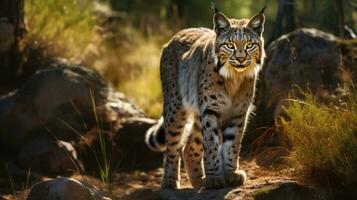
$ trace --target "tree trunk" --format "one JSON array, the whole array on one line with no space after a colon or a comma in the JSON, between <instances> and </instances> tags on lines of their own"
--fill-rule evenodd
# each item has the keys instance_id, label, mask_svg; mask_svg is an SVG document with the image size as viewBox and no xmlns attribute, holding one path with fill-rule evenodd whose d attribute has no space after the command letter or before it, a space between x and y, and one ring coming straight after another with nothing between
<instances>
[{"instance_id":1,"label":"tree trunk","mask_svg":"<svg viewBox=\"0 0 357 200\"><path fill-rule=\"evenodd\" d=\"M0 91L1 92L5 86L7 88L12 86L17 75L21 70L21 57L19 45L19 42L23 37L25 33L24 14L24 0L0 0L0 82L1 86Z\"/></svg>"},{"instance_id":2,"label":"tree trunk","mask_svg":"<svg viewBox=\"0 0 357 200\"><path fill-rule=\"evenodd\" d=\"M312 5L312 9L311 10L315 12L317 8L316 0L311 0Z\"/></svg>"},{"instance_id":3,"label":"tree trunk","mask_svg":"<svg viewBox=\"0 0 357 200\"><path fill-rule=\"evenodd\" d=\"M344 16L343 1L341 0L335 0L336 5L337 9L338 20L338 24L339 36L343 38L344 36L344 31L345 21Z\"/></svg>"},{"instance_id":4,"label":"tree trunk","mask_svg":"<svg viewBox=\"0 0 357 200\"><path fill-rule=\"evenodd\" d=\"M277 16L276 16L274 25L272 34L271 34L270 38L267 43L267 46L274 40L279 37L282 33L283 25L283 19L285 14L284 7L285 9L286 0L279 0L279 6Z\"/></svg>"},{"instance_id":5,"label":"tree trunk","mask_svg":"<svg viewBox=\"0 0 357 200\"><path fill-rule=\"evenodd\" d=\"M295 0L286 0L286 4L284 5L285 9L286 16L285 19L285 32L290 32L295 30L296 29L295 16Z\"/></svg>"}]
</instances>

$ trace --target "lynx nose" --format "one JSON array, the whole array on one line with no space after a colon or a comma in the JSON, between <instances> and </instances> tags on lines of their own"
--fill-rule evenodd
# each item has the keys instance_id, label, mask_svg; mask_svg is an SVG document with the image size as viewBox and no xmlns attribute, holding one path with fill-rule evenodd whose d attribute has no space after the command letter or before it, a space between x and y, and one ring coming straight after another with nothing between
<instances>
[{"instance_id":1,"label":"lynx nose","mask_svg":"<svg viewBox=\"0 0 357 200\"><path fill-rule=\"evenodd\" d=\"M245 57L238 57L236 58L238 62L243 63L245 61Z\"/></svg>"}]
</instances>

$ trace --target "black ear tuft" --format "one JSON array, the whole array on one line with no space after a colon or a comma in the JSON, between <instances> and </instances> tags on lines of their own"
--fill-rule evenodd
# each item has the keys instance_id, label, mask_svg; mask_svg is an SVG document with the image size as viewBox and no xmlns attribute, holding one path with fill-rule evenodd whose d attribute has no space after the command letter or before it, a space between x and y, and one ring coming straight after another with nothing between
<instances>
[{"instance_id":1,"label":"black ear tuft","mask_svg":"<svg viewBox=\"0 0 357 200\"><path fill-rule=\"evenodd\" d=\"M214 0L212 1L211 2L211 8L215 11L213 12L218 13L219 11L217 7L216 8L216 4Z\"/></svg>"},{"instance_id":2,"label":"black ear tuft","mask_svg":"<svg viewBox=\"0 0 357 200\"><path fill-rule=\"evenodd\" d=\"M260 37L264 30L265 16L263 12L264 12L265 8L265 6L258 14L251 18L248 24L248 28L249 27L255 32L259 35L260 35Z\"/></svg>"},{"instance_id":3,"label":"black ear tuft","mask_svg":"<svg viewBox=\"0 0 357 200\"><path fill-rule=\"evenodd\" d=\"M260 14L264 14L265 8L266 10L267 5L265 5L259 13Z\"/></svg>"}]
</instances>

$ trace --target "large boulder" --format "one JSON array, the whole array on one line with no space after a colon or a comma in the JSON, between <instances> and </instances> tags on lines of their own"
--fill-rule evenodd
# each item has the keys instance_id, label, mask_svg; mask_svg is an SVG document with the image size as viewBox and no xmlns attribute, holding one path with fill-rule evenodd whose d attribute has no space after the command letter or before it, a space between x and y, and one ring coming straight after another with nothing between
<instances>
[{"instance_id":1,"label":"large boulder","mask_svg":"<svg viewBox=\"0 0 357 200\"><path fill-rule=\"evenodd\" d=\"M50 66L37 72L18 90L0 98L0 144L8 148L19 152L21 146L33 138L38 136L67 141L79 141L83 134L92 128L106 125L128 117L138 116L142 116L143 112L129 101L123 94L116 91L103 80L98 73L91 69L78 65L71 64L64 60L60 60L55 62Z\"/></svg>"},{"instance_id":2,"label":"large boulder","mask_svg":"<svg viewBox=\"0 0 357 200\"><path fill-rule=\"evenodd\" d=\"M258 97L256 102L258 107L267 110L272 114L276 116L280 111L282 102L288 98L295 98L302 97L300 91L305 91L309 90L314 94L321 96L324 95L333 94L343 82L340 75L340 71L343 66L340 50L337 44L337 38L330 34L314 29L300 29L282 36L269 45L267 49L267 56L261 77L261 82L259 89Z\"/></svg>"},{"instance_id":3,"label":"large boulder","mask_svg":"<svg viewBox=\"0 0 357 200\"><path fill-rule=\"evenodd\" d=\"M315 29L309 29L303 28L282 36L270 44L266 50L267 56L260 77L260 81L258 82L257 93L255 104L257 109L254 119L250 125L250 129L245 140L249 145L252 141L261 142L256 140L262 133L254 134L257 128L266 127L272 127L276 117L283 113L282 107L288 105L289 98L298 99L304 98L304 92L309 92L317 97L321 101L329 101L343 96L352 82L348 72L355 70L355 65L351 59L344 59L348 51L352 51L356 52L357 47L356 42L352 43L354 46L352 49L344 48L339 39L332 35ZM264 133L267 129L261 129ZM346 51L341 50L346 49Z\"/></svg>"},{"instance_id":4,"label":"large boulder","mask_svg":"<svg viewBox=\"0 0 357 200\"><path fill-rule=\"evenodd\" d=\"M116 131L108 134L105 134L103 138L106 150L107 157L110 162L112 170L123 172L127 172L139 170L152 170L162 166L163 160L163 154L161 153L151 151L147 146L144 140L146 131L158 121L141 117L132 117L134 118L129 118L119 124ZM93 156L102 157L103 153L101 144L99 139L95 139L98 137L98 130L94 129L86 135L94 142L90 145L81 143L78 145L79 153L87 172L94 174L98 174L98 164L96 159L93 159Z\"/></svg>"},{"instance_id":5,"label":"large boulder","mask_svg":"<svg viewBox=\"0 0 357 200\"><path fill-rule=\"evenodd\" d=\"M81 200L110 200L110 198L107 198L101 195L93 186L87 185L73 179L60 177L53 180L44 181L34 185L31 189L27 200Z\"/></svg>"},{"instance_id":6,"label":"large boulder","mask_svg":"<svg viewBox=\"0 0 357 200\"><path fill-rule=\"evenodd\" d=\"M22 168L26 169L30 169L34 171L37 171L51 175L56 175L66 173L70 173L74 171L82 171L82 165L78 158L77 153L73 146L70 143L58 140L57 141L44 138L35 138L29 142L24 145L18 155L18 162Z\"/></svg>"},{"instance_id":7,"label":"large boulder","mask_svg":"<svg viewBox=\"0 0 357 200\"><path fill-rule=\"evenodd\" d=\"M118 92L104 81L100 75L92 69L79 65L71 64L64 60L57 60L48 67L38 71L17 90L5 96L0 97L0 148L6 155L5 162L9 161L18 167L17 174L26 176L28 169L43 175L54 176L59 174L66 175L70 172L83 170L88 173L98 175L98 168L102 163L104 159L110 160L111 170L131 171L135 170L154 169L162 165L162 155L149 150L144 141L146 130L152 126L156 121L144 118L142 110L130 102L122 93Z\"/></svg>"},{"instance_id":8,"label":"large boulder","mask_svg":"<svg viewBox=\"0 0 357 200\"><path fill-rule=\"evenodd\" d=\"M142 118L130 118L124 122L113 139L114 145L113 155L117 155L120 159L118 165L116 165L116 169L120 171L146 170L152 170L162 166L163 160L163 153L154 152L148 148L143 138L145 138L146 131L158 121Z\"/></svg>"}]
</instances>

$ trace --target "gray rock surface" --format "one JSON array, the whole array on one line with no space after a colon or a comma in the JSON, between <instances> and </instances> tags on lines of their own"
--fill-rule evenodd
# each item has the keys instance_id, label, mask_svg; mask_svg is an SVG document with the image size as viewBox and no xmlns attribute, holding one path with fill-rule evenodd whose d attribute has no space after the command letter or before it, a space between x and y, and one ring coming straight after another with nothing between
<instances>
[{"instance_id":1,"label":"gray rock surface","mask_svg":"<svg viewBox=\"0 0 357 200\"><path fill-rule=\"evenodd\" d=\"M3 53L7 51L11 48L11 46L15 41L14 32L15 28L11 23L3 22L1 20L0 25L0 53Z\"/></svg>"},{"instance_id":2,"label":"gray rock surface","mask_svg":"<svg viewBox=\"0 0 357 200\"><path fill-rule=\"evenodd\" d=\"M276 116L281 112L281 106L285 103L287 98L298 98L302 97L301 91L310 91L318 96L323 97L334 95L340 86L345 86L340 72L343 65L340 50L337 44L337 38L330 34L314 29L300 29L282 36L273 42L267 49L267 57L260 77L261 81L259 87L256 103L258 109L262 109L266 110L268 114Z\"/></svg>"},{"instance_id":3,"label":"gray rock surface","mask_svg":"<svg viewBox=\"0 0 357 200\"><path fill-rule=\"evenodd\" d=\"M78 181L72 179L60 177L53 180L45 181L36 184L32 187L27 200L110 200L110 198L107 198L101 195L96 189L91 186L86 185Z\"/></svg>"},{"instance_id":4,"label":"gray rock surface","mask_svg":"<svg viewBox=\"0 0 357 200\"><path fill-rule=\"evenodd\" d=\"M22 168L26 169L30 169L34 171L38 171L43 173L55 175L62 174L67 172L68 173L75 171L81 171L83 167L82 166L78 159L77 152L70 143L58 140L58 141L51 140L46 138L35 138L29 142L24 145L18 155L18 162Z\"/></svg>"},{"instance_id":5,"label":"gray rock surface","mask_svg":"<svg viewBox=\"0 0 357 200\"><path fill-rule=\"evenodd\" d=\"M132 171L133 169L140 170L152 170L162 166L163 164L163 154L161 153L151 151L147 146L143 138L145 138L146 131L158 121L150 119L144 118L131 118L123 122L117 133L113 138L113 142L115 143L113 154L118 156L122 160L121 164L117 165L117 170L124 171Z\"/></svg>"},{"instance_id":6,"label":"gray rock surface","mask_svg":"<svg viewBox=\"0 0 357 200\"><path fill-rule=\"evenodd\" d=\"M264 188L262 188L254 192L254 196L253 194L255 200L327 200L327 194L326 194L322 191L312 190L314 189L299 184L295 182L284 182L274 185L269 186Z\"/></svg>"},{"instance_id":7,"label":"gray rock surface","mask_svg":"<svg viewBox=\"0 0 357 200\"><path fill-rule=\"evenodd\" d=\"M65 141L78 141L80 138L79 134L85 133L97 124L96 120L94 116L93 104L100 120L108 123L128 117L142 116L143 112L129 101L123 94L116 91L103 80L98 73L91 69L78 65L71 64L64 60L60 60L55 62L50 66L37 72L18 90L0 98L0 144L12 149L17 150L24 144L31 139L40 135L46 137L59 139Z\"/></svg>"},{"instance_id":8,"label":"gray rock surface","mask_svg":"<svg viewBox=\"0 0 357 200\"><path fill-rule=\"evenodd\" d=\"M344 61L339 39L332 35L316 29L308 29L304 28L292 32L282 36L271 43L266 49L267 56L261 73L259 78L255 103L256 108L254 117L249 124L249 128L243 142L250 145L255 142L260 144L260 146L276 146L278 136L270 137L272 134L264 134L268 137L260 138L259 142L257 138L268 131L275 132L272 130L263 129L274 126L275 118L283 113L283 106L288 106L290 99L303 99L304 93L308 92L316 96L320 102L329 101L339 98L345 95L352 83L348 77L351 66Z\"/></svg>"},{"instance_id":9,"label":"gray rock surface","mask_svg":"<svg viewBox=\"0 0 357 200\"><path fill-rule=\"evenodd\" d=\"M108 156L111 161L112 170L119 172L127 172L139 170L154 170L163 165L163 154L161 153L151 151L147 146L144 140L146 132L156 121L148 118L138 117L133 117L119 123L117 130L113 133L105 135ZM84 166L86 166L87 171L97 171L97 161L93 157L93 151L98 155L102 155L99 139L94 139L95 142L89 147L92 149L88 149L88 145L80 145L80 153ZM88 134L89 138L98 136L95 129L93 132Z\"/></svg>"}]
</instances>

